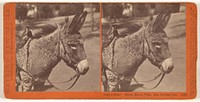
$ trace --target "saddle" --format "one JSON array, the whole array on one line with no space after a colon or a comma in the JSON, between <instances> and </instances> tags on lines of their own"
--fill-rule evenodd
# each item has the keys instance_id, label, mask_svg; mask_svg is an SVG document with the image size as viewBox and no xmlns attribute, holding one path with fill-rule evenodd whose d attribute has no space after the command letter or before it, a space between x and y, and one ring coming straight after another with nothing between
<instances>
[{"instance_id":1,"label":"saddle","mask_svg":"<svg viewBox=\"0 0 200 102\"><path fill-rule=\"evenodd\" d=\"M27 26L24 31L21 37L19 37L19 39L17 41L17 46L16 44L17 48L18 49L19 49L23 47L27 42L29 39L30 38L32 38L33 37L32 32L31 32L29 27Z\"/></svg>"},{"instance_id":2,"label":"saddle","mask_svg":"<svg viewBox=\"0 0 200 102\"><path fill-rule=\"evenodd\" d=\"M126 37L126 36L136 32L143 26L141 24L137 24L135 23L133 24L124 24L116 25L118 24L113 24L107 34L103 36L103 48L107 47L112 42L114 38L118 38L122 37L120 38Z\"/></svg>"},{"instance_id":3,"label":"saddle","mask_svg":"<svg viewBox=\"0 0 200 102\"><path fill-rule=\"evenodd\" d=\"M115 25L112 25L111 32L109 32L110 34L106 36L106 35L102 37L104 37L103 40L103 48L109 46L107 45L111 45L110 44L113 40L114 38L119 36L118 32Z\"/></svg>"},{"instance_id":4,"label":"saddle","mask_svg":"<svg viewBox=\"0 0 200 102\"><path fill-rule=\"evenodd\" d=\"M45 24L45 25L37 27L37 28L30 30L29 26L26 27L23 33L19 38L18 36L17 45L17 49L19 49L23 47L27 42L30 38L33 39L40 38L49 34L53 32L58 28L57 25L58 24Z\"/></svg>"}]
</instances>

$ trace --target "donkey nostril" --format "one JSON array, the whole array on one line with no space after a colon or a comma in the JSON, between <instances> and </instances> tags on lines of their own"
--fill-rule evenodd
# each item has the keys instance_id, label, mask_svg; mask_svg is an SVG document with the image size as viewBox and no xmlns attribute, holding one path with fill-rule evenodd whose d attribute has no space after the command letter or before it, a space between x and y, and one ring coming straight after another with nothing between
<instances>
[{"instance_id":1,"label":"donkey nostril","mask_svg":"<svg viewBox=\"0 0 200 102\"><path fill-rule=\"evenodd\" d=\"M170 73L174 67L174 66L172 62L172 58L171 57L166 59L165 59L162 64L163 70L164 70L166 74Z\"/></svg>"},{"instance_id":2,"label":"donkey nostril","mask_svg":"<svg viewBox=\"0 0 200 102\"><path fill-rule=\"evenodd\" d=\"M169 73L173 70L174 66L175 65L171 65L168 69L166 73L168 74Z\"/></svg>"},{"instance_id":3,"label":"donkey nostril","mask_svg":"<svg viewBox=\"0 0 200 102\"><path fill-rule=\"evenodd\" d=\"M80 62L79 63L77 66L79 71L82 75L86 74L89 69L89 67L87 59L85 59Z\"/></svg>"},{"instance_id":4,"label":"donkey nostril","mask_svg":"<svg viewBox=\"0 0 200 102\"><path fill-rule=\"evenodd\" d=\"M174 65L173 65L168 68L171 70L174 68Z\"/></svg>"}]
</instances>

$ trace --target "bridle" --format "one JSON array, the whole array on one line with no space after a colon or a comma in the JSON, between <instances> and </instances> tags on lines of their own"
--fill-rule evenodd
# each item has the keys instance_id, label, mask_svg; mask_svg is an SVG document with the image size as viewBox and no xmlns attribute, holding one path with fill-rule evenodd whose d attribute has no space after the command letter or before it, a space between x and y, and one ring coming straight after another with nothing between
<instances>
[{"instance_id":1,"label":"bridle","mask_svg":"<svg viewBox=\"0 0 200 102\"><path fill-rule=\"evenodd\" d=\"M133 79L137 84L141 84L138 82L149 82L153 81L157 79L161 76L161 77L157 84L154 86L150 88L142 86L140 87L147 90L151 90L156 88L162 81L166 73L162 67L161 65L162 63L161 61L158 65L158 67L160 71L161 72L152 79L147 80L143 81L139 81L135 79L137 78L133 77L132 78L132 79L131 79L127 78L124 77L119 75L119 74L105 66L103 68L103 72L106 78L106 89L107 87L106 91L109 90L108 81L106 73L106 70L108 70L114 74L116 77L117 75L117 80L119 81L123 80L128 81L133 81L131 80ZM153 60L152 64L153 63L157 63L155 62L159 61L155 55L152 49L151 48L146 36L145 37L146 33L146 28L144 28L144 32L142 38L143 47L142 52L142 56L145 56L145 41L148 49L148 54L150 54L152 54ZM114 44L112 47L112 51L113 55L111 56L114 56ZM113 43L115 43L115 42L117 39L118 38L114 39ZM114 61L114 57L112 60L112 65ZM148 55L145 57L150 56ZM112 66L113 68L113 65Z\"/></svg>"},{"instance_id":2,"label":"bridle","mask_svg":"<svg viewBox=\"0 0 200 102\"><path fill-rule=\"evenodd\" d=\"M61 51L60 45L62 45L64 47L63 50L64 55L67 55L68 56L70 61L67 64L67 65L75 70L76 74L69 78L68 80L60 82L53 82L48 79L47 78L47 82L55 88L55 89L60 90L68 90L72 88L76 83L80 77L80 75L82 75L79 71L77 67L77 66L79 62L75 62L72 57L69 53L70 52L67 52L63 43L63 41L60 37L61 31L59 27L58 26L59 31L58 38L58 44L57 42L58 48L58 56L59 58L64 60L61 56L60 49ZM17 67L17 74L19 77L21 82L20 71L26 72L25 73L29 75L27 76L30 76L33 82L39 81L41 82L45 82L45 80L42 80L38 78L40 77L33 75L22 68L17 64L19 63L16 63ZM72 81L74 79L75 79L73 83L68 87L66 89L62 89L55 86L53 83L66 83ZM29 51L29 44L31 43L28 43L27 52L27 61L26 65L28 63ZM27 65L26 66L27 68Z\"/></svg>"},{"instance_id":3,"label":"bridle","mask_svg":"<svg viewBox=\"0 0 200 102\"><path fill-rule=\"evenodd\" d=\"M142 39L143 46L142 53L143 51L142 55L145 56L145 57L150 59L149 56L152 56L153 57L153 61L150 62L153 63L157 63L157 67L162 71L164 71L162 67L162 61L159 61L155 54L156 53L152 51L154 50L151 49L149 42L150 43L147 38L146 36L147 32L147 30L146 32L147 28L144 28L144 31ZM148 50L146 54L148 55L145 55L145 41L148 49Z\"/></svg>"},{"instance_id":4,"label":"bridle","mask_svg":"<svg viewBox=\"0 0 200 102\"><path fill-rule=\"evenodd\" d=\"M63 41L60 36L61 32L61 30L59 30L58 39L57 45L58 47L58 55L57 55L59 58L64 60L65 61L62 57L61 52L60 54L61 50L60 46L64 47L63 48L62 50L64 51L63 54L64 56L67 55L69 59L69 62L66 62L68 66L72 67L74 70L78 70L77 69L78 62L75 61L71 55L70 53L69 55L69 53L66 49L64 45ZM70 41L66 42L69 43L69 42Z\"/></svg>"},{"instance_id":5,"label":"bridle","mask_svg":"<svg viewBox=\"0 0 200 102\"><path fill-rule=\"evenodd\" d=\"M161 75L161 77L157 84L154 86L150 88L142 86L143 89L150 90L155 89L157 86L158 88L158 86L162 81L166 73L163 68L161 64L163 63L161 62L159 62L157 67L158 67L160 71L161 72L152 79L144 81L139 81L135 79L137 78L133 77L133 79L137 84L141 84L138 82L148 82L153 81L160 77ZM144 52L145 48L145 41L147 45L148 50L147 53L147 54L152 54L153 60L152 64L153 63L155 63L159 61L155 55L155 54L151 48L146 36L145 37L146 33L146 28L144 28L143 39L143 57L145 54L145 50ZM148 56L150 55L146 55Z\"/></svg>"},{"instance_id":6,"label":"bridle","mask_svg":"<svg viewBox=\"0 0 200 102\"><path fill-rule=\"evenodd\" d=\"M59 58L64 60L65 61L61 56L62 56L60 52L61 52L60 49L61 51L60 45L63 46L63 52L64 50L63 55L67 55L69 58L69 62L66 62L68 66L72 68L76 73L76 74L72 76L72 77L65 81L59 82L53 82L47 79L47 80L55 89L60 90L68 90L72 88L76 83L80 77L81 74L78 69L77 66L79 62L74 61L71 55L70 53L69 55L69 51L68 53L64 45L63 41L60 36L61 32L61 30L59 30L58 39L58 56ZM74 79L75 79L73 83L67 88L66 89L62 89L58 87L57 88L54 84L53 86L53 83L64 83L72 81Z\"/></svg>"}]
</instances>

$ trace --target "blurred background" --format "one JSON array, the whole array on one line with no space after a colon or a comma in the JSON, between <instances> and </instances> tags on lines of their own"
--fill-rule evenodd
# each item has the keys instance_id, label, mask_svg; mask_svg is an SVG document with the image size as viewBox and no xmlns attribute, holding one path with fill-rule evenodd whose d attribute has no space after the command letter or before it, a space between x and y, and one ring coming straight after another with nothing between
<instances>
[{"instance_id":1,"label":"blurred background","mask_svg":"<svg viewBox=\"0 0 200 102\"><path fill-rule=\"evenodd\" d=\"M87 9L87 11L99 12L99 4L81 4L76 3L60 4L44 4L40 3L32 4L21 3L16 5L16 17L18 20L22 20L22 21L26 19L36 19L49 18L61 16L67 16L74 15L78 13L82 13L83 11ZM92 9L94 10L91 10Z\"/></svg>"},{"instance_id":2,"label":"blurred background","mask_svg":"<svg viewBox=\"0 0 200 102\"><path fill-rule=\"evenodd\" d=\"M162 3L164 4L158 3L160 4L152 3L120 3L103 3L103 18L114 19L115 23L116 21L116 19L123 18L133 18L144 17L149 16L153 14L155 15L159 13L161 11L165 10L169 10L173 13L184 12L185 10L185 6L183 2L183 4L177 3Z\"/></svg>"}]
</instances>

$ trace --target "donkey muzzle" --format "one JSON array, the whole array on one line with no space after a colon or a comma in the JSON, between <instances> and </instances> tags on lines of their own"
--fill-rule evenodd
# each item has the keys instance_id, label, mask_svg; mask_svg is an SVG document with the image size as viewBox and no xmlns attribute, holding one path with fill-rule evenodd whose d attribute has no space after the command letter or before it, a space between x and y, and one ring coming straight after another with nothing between
<instances>
[{"instance_id":1,"label":"donkey muzzle","mask_svg":"<svg viewBox=\"0 0 200 102\"><path fill-rule=\"evenodd\" d=\"M166 59L162 62L162 64L161 65L163 69L163 71L167 74L168 74L173 70L174 66L172 62L172 58L171 57Z\"/></svg>"},{"instance_id":2,"label":"donkey muzzle","mask_svg":"<svg viewBox=\"0 0 200 102\"><path fill-rule=\"evenodd\" d=\"M79 71L81 75L83 75L87 73L89 69L88 61L89 60L85 59L81 61L80 61L77 66L78 70Z\"/></svg>"}]
</instances>

